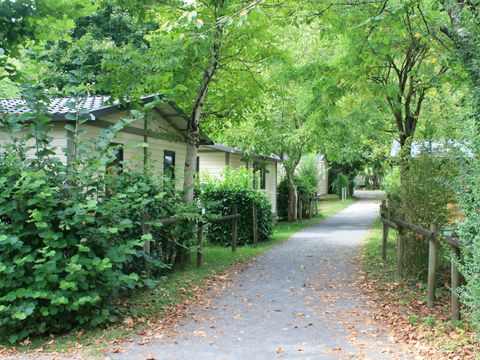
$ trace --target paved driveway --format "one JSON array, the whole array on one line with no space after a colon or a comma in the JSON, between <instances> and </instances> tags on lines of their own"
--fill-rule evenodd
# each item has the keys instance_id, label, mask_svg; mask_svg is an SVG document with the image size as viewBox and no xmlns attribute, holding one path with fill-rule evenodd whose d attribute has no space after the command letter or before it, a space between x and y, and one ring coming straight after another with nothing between
<instances>
[{"instance_id":1,"label":"paved driveway","mask_svg":"<svg viewBox=\"0 0 480 360\"><path fill-rule=\"evenodd\" d=\"M189 311L192 315L181 320L175 329L178 334L175 338L163 338L151 344L141 345L134 343L127 345L128 352L110 354L111 359L146 359L153 356L159 360L168 359L248 359L347 359L356 358L391 359L403 356L388 343L387 335L380 325L371 319L373 309L367 304L367 300L361 293L356 283L360 275L357 260L361 244L377 215L378 207L378 192L358 192L359 201L336 215L297 234L288 241L259 257L248 267L233 278L233 284L220 294L212 294L211 305L208 309L194 307Z\"/></svg>"}]
</instances>

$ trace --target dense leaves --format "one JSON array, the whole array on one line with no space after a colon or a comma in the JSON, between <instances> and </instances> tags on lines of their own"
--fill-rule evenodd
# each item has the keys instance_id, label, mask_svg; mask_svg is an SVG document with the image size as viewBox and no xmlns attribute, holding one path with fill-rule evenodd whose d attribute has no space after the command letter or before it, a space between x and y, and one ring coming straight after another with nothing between
<instances>
[{"instance_id":1,"label":"dense leaves","mask_svg":"<svg viewBox=\"0 0 480 360\"><path fill-rule=\"evenodd\" d=\"M253 245L253 203L256 204L257 211L258 231L259 241L264 241L268 240L272 229L272 214L271 205L267 197L261 192L252 187L254 180L253 172L245 169L233 170L226 169L223 173L221 178L216 179L205 177L199 186L199 196L200 200L205 207L208 213L228 215L232 214L234 204L236 204L238 212L241 216L238 222L238 245ZM231 244L231 238L232 228L231 222L208 225L207 238L210 243L228 246Z\"/></svg>"},{"instance_id":2,"label":"dense leaves","mask_svg":"<svg viewBox=\"0 0 480 360\"><path fill-rule=\"evenodd\" d=\"M33 114L17 116L2 116L3 131L1 135L4 140L0 154L0 287L0 338L15 342L31 335L59 332L81 326L88 327L115 320L116 316L112 303L122 292L153 283L145 274L162 274L175 259L175 247L179 244L188 246L193 236L184 229L166 227L153 230L151 235L143 235L141 229L142 215L148 212L153 220L175 215L188 218L192 216L191 209L182 205L177 194L159 178L155 177L147 165L140 173L123 172L111 165L116 150L111 144L116 134L142 114L136 111L133 118L120 121L90 141L80 127L85 121L82 111L68 115L72 121L65 126L71 133L69 139L71 146L65 150L70 163L60 161L61 154L56 152L49 134L53 126L39 99L35 99ZM154 240L151 256L146 256L143 249L145 240Z\"/></svg>"}]
</instances>

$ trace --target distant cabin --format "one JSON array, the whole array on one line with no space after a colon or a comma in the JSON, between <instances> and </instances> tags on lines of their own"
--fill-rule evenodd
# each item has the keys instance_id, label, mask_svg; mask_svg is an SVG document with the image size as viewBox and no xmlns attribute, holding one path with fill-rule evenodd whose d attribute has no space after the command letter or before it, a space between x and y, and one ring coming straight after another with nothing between
<instances>
[{"instance_id":1,"label":"distant cabin","mask_svg":"<svg viewBox=\"0 0 480 360\"><path fill-rule=\"evenodd\" d=\"M167 175L173 177L177 189L181 189L183 185L184 168L186 153L186 138L187 120L180 110L173 104L165 101L159 103L146 112L144 119L140 119L128 126L118 133L112 144L119 148L116 154L118 163L127 169L141 168L147 155L154 162L154 172L160 176ZM132 118L129 110L130 104L110 103L110 96L88 96L78 101L78 108L87 110L90 118L85 124L81 125L81 129L86 131L85 139L95 139L99 133L121 119ZM65 163L69 163L64 150L72 146L67 137L67 131L64 126L72 122L66 118L73 111L69 105L73 103L75 99L65 98L55 98L50 102L49 111L52 117L53 129L50 134L53 138L51 145L59 159ZM24 100L10 100L0 99L0 113L15 115L27 116L31 112ZM143 97L141 102L145 105L159 99L155 96ZM202 135L201 144L212 144L211 140ZM141 143L148 143L147 152ZM0 142L6 142L5 138L0 138ZM139 144L139 146L132 146L132 144Z\"/></svg>"},{"instance_id":2,"label":"distant cabin","mask_svg":"<svg viewBox=\"0 0 480 360\"><path fill-rule=\"evenodd\" d=\"M318 195L324 195L328 194L328 184L329 168L328 163L325 156L323 155L319 155L316 157L317 163L317 167L319 172L319 176Z\"/></svg>"},{"instance_id":3,"label":"distant cabin","mask_svg":"<svg viewBox=\"0 0 480 360\"><path fill-rule=\"evenodd\" d=\"M219 177L227 167L234 170L243 167L247 168L258 169L260 174L260 191L264 192L270 201L272 206L272 213L276 215L277 211L276 201L278 165L280 158L273 155L257 155L250 157L250 161L246 161L243 152L232 148L220 145L201 145L198 150L197 169L200 172L205 172L214 177Z\"/></svg>"},{"instance_id":4,"label":"distant cabin","mask_svg":"<svg viewBox=\"0 0 480 360\"><path fill-rule=\"evenodd\" d=\"M300 170L302 162L310 160L314 157L318 171L319 178L319 182L317 192L318 195L324 195L328 194L329 169L328 162L325 156L320 154L321 155L309 155L303 156L299 164L296 169L297 175ZM278 177L278 183L286 177L285 170L281 164Z\"/></svg>"}]
</instances>

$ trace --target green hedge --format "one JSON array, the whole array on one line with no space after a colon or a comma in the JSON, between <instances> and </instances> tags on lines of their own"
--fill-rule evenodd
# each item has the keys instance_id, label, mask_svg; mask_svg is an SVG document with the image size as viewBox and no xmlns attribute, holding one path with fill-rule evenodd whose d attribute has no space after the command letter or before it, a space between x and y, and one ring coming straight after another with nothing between
<instances>
[{"instance_id":1,"label":"green hedge","mask_svg":"<svg viewBox=\"0 0 480 360\"><path fill-rule=\"evenodd\" d=\"M237 204L238 211L241 216L238 225L238 245L240 246L253 244L253 202L257 203L257 212L259 241L265 241L269 239L272 229L272 220L271 205L268 199L262 192L256 190L252 187L253 181L253 172L245 169L240 169L235 171L227 170L222 174L222 178L218 179L211 179L206 177L198 187L198 191L201 202L206 209L208 213L228 215L232 213L233 204ZM231 244L231 222L226 222L209 225L207 232L207 239L210 243L219 245L228 246Z\"/></svg>"},{"instance_id":2,"label":"green hedge","mask_svg":"<svg viewBox=\"0 0 480 360\"><path fill-rule=\"evenodd\" d=\"M282 179L278 185L277 190L277 213L279 218L282 219L286 219L288 218L289 196L288 187L288 183L286 179Z\"/></svg>"}]
</instances>

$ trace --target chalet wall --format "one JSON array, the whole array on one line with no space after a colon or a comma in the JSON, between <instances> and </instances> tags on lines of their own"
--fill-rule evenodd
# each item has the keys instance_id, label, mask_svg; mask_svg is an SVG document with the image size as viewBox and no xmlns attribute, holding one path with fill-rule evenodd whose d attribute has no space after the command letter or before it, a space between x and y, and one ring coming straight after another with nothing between
<instances>
[{"instance_id":1,"label":"chalet wall","mask_svg":"<svg viewBox=\"0 0 480 360\"><path fill-rule=\"evenodd\" d=\"M51 147L55 153L55 157L66 164L67 160L65 153L65 149L67 148L66 129L64 128L65 124L59 122L53 124L53 128L49 135L53 138L51 143ZM5 135L0 134L0 143L7 143L11 141L8 137L3 136ZM35 144L34 140L30 140L27 142L27 146L32 146ZM28 155L33 157L34 153L34 149L28 152Z\"/></svg>"},{"instance_id":2,"label":"chalet wall","mask_svg":"<svg viewBox=\"0 0 480 360\"><path fill-rule=\"evenodd\" d=\"M199 150L200 166L200 172L205 172L214 177L219 177L224 170L228 167L233 170L248 166L243 159L243 155L235 153L226 152L212 149L207 146L201 146ZM263 191L270 201L272 206L272 213L276 214L277 210L276 202L277 182L277 173L276 162L271 159L262 160L258 160L265 163L267 172L266 175L266 188L259 191Z\"/></svg>"}]
</instances>

